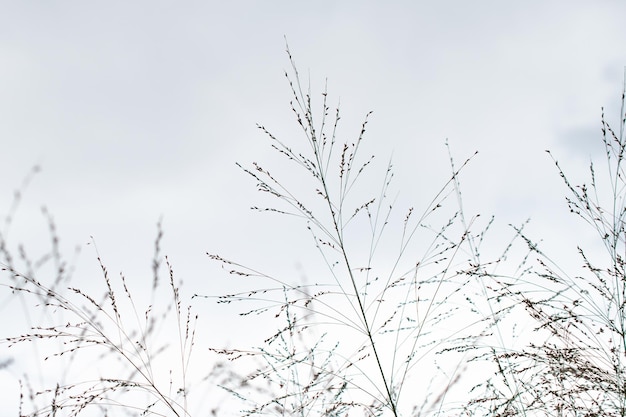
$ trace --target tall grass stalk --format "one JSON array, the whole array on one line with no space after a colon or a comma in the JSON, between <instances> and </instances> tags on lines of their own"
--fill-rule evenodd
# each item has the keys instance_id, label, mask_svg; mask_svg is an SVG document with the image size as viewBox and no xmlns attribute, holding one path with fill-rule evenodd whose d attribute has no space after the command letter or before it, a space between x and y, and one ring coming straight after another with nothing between
<instances>
[{"instance_id":1,"label":"tall grass stalk","mask_svg":"<svg viewBox=\"0 0 626 417\"><path fill-rule=\"evenodd\" d=\"M458 325L454 319L463 296L462 289L469 283L460 271L465 264L466 238L471 221L461 225L454 198L457 175L467 162L454 172L438 193L418 210L411 208L397 215L394 201L388 197L393 176L391 163L384 167L378 180L370 170L374 165L374 156L362 156L369 112L353 141L340 141L340 107L331 112L326 89L321 93L320 113L316 112L310 89L304 87L292 56L287 48L292 73L285 73L292 95L291 108L302 135L302 141L282 141L263 125L258 128L269 138L271 146L287 161L289 176L280 176L256 162L249 167L239 166L256 181L258 190L279 201L280 205L254 206L254 210L295 217L303 222L327 271L312 284L299 283L266 274L219 255L209 254L211 258L224 264L231 274L256 279L260 286L254 290L218 297L221 303L251 301L256 305L242 315L272 314L285 323L257 349L215 349L219 353L237 362L252 357L253 371L225 388L248 404L245 415L348 415L358 408L363 415L407 415L421 409L439 410L446 393L416 396L414 390L424 373L442 373L443 381L438 379L442 391L447 391L459 375L447 375L433 364L433 354L443 347ZM372 193L372 183L382 180L380 191ZM397 225L400 233L393 237L388 229Z\"/></svg>"}]
</instances>

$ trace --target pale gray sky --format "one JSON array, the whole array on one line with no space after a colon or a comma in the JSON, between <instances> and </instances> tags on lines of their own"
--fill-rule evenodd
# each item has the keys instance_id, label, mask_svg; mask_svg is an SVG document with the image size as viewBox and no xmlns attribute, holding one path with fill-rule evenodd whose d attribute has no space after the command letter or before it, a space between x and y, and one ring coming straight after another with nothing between
<instances>
[{"instance_id":1,"label":"pale gray sky","mask_svg":"<svg viewBox=\"0 0 626 417\"><path fill-rule=\"evenodd\" d=\"M189 293L229 289L227 278L211 265L203 252L216 252L280 272L294 271L297 263L306 268L316 261L301 251L292 224L277 230L283 223L247 210L259 200L253 184L234 164L275 160L256 124L261 123L280 136L296 131L289 105L290 95L282 70L290 68L284 49L286 36L303 79L310 75L313 94L320 92L327 77L332 106L341 98L344 138L356 135L365 112L373 110L367 134L368 149L384 162L393 155L401 204L418 206L446 180L449 170L445 144L446 137L459 162L475 150L480 152L461 179L469 212L496 215L505 224L533 218L540 237L568 231L555 220L567 217L560 180L544 149L550 149L575 172L585 169L590 156L599 155L600 109L606 107L608 121L616 121L626 59L626 4L622 1L452 1L341 2L245 1L134 1L78 2L0 1L0 192L0 212L6 212L12 191L35 163L43 169L30 186L9 237L37 250L46 238L45 226L37 211L44 203L54 216L65 252L77 245L83 246L76 277L79 281L96 272L95 254L86 244L93 235L109 268L138 280L149 272L156 221L162 216L165 232L164 251L171 257Z\"/></svg>"}]
</instances>

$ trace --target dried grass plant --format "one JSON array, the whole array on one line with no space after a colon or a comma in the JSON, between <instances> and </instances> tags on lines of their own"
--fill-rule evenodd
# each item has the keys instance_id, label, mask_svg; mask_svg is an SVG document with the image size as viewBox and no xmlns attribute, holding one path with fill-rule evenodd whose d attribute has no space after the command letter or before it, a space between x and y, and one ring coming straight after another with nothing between
<instances>
[{"instance_id":1,"label":"dried grass plant","mask_svg":"<svg viewBox=\"0 0 626 417\"><path fill-rule=\"evenodd\" d=\"M98 254L97 259L100 268L102 291L95 292L73 285L71 263L64 259L59 248L59 240L52 217L44 210L50 228L51 244L50 251L32 259L23 245L18 245L17 256L7 236L24 187L16 195L0 237L0 264L2 268L2 285L11 298L19 298L30 329L18 335L5 338L2 343L7 360L5 367L10 371L12 355L22 356L32 346L31 368L20 380L19 416L102 415L163 415L188 416L189 379L188 374L195 337L196 315L182 301L171 263L165 258L168 282L164 285L160 248L163 234L159 223L152 266L153 276L149 286L149 304L140 308L138 293L133 294L123 274L113 279ZM166 342L161 335L162 331L167 334ZM92 284L99 280L88 278ZM5 398L3 402L8 405L10 399Z\"/></svg>"},{"instance_id":2,"label":"dried grass plant","mask_svg":"<svg viewBox=\"0 0 626 417\"><path fill-rule=\"evenodd\" d=\"M569 210L596 233L596 245L589 250L577 245L581 265L573 269L567 260L558 259L543 250L538 242L527 235L523 227L514 227L518 242L526 247L527 252L518 269L519 273L509 276L495 273L487 268L476 268L474 272L490 284L487 299L496 311L505 312L523 309L534 324L529 343L515 349L506 344L489 346L486 353L478 357L494 364L495 376L475 387L475 396L465 409L466 415L505 416L529 415L541 416L626 416L626 268L626 187L624 161L626 147L624 95L622 91L619 130L613 130L607 122L602 110L601 135L606 163L602 170L592 161L589 167L589 181L576 186L552 154L548 151L569 193L566 199Z\"/></svg>"},{"instance_id":3,"label":"dried grass plant","mask_svg":"<svg viewBox=\"0 0 626 417\"><path fill-rule=\"evenodd\" d=\"M393 176L391 164L380 167L377 174L374 156L362 155L369 112L353 141L341 139L339 106L331 112L327 90L320 94L319 113L309 87L304 86L293 59L287 48L292 71L285 73L292 94L291 109L301 132L301 140L282 141L263 125L257 126L269 138L272 148L282 156L287 168L268 169L256 162L248 167L240 165L274 204L251 207L257 211L299 219L326 271L308 284L267 274L216 254L209 254L234 275L246 279L252 290L218 297L220 303L249 302L252 306L242 315L259 316L276 319L276 332L269 335L256 349L215 349L218 353L237 363L240 370L243 362L253 367L226 382L223 387L246 404L243 415L337 416L341 415L396 416L441 410L447 392L459 377L460 365L457 361L447 373L435 363L434 355L467 323L454 319L462 311L463 289L468 283L465 274L458 272L467 266L466 238L472 220L462 223L457 203L459 170L452 166L452 174L435 197L423 203L420 209L398 210L389 195ZM277 171L289 173L280 177Z\"/></svg>"}]
</instances>

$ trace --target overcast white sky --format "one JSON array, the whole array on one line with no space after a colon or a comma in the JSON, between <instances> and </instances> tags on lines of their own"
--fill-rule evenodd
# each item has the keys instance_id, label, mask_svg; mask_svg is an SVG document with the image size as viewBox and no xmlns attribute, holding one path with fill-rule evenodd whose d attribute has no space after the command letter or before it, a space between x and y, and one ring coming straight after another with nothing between
<instances>
[{"instance_id":1,"label":"overcast white sky","mask_svg":"<svg viewBox=\"0 0 626 417\"><path fill-rule=\"evenodd\" d=\"M563 201L564 190L545 149L551 149L567 167L582 175L590 156L599 156L600 108L605 105L609 121L617 120L626 54L625 1L364 1L221 1L110 1L0 1L0 213L7 211L12 193L33 164L43 168L30 186L11 233L11 240L36 249L47 238L39 207L45 204L53 215L66 253L77 245L83 247L76 280L95 274L95 254L85 245L92 235L110 269L138 280L148 277L156 222L162 215L165 233L164 252L170 255L189 293L229 288L204 254L207 250L280 271L312 264L292 241L292 225L276 230L277 223L247 209L259 201L252 182L236 168L235 162L270 161L274 158L256 122L279 134L295 131L283 69L289 68L284 41L285 35L303 77L310 75L314 94L321 91L326 77L332 105L341 97L344 138L356 135L365 112L374 110L367 133L368 149L384 161L393 155L401 201L419 206L448 176L446 137L458 161L479 150L462 181L469 212L497 215L503 224L533 218L539 237L557 236L568 229L557 221L567 215Z\"/></svg>"}]
</instances>

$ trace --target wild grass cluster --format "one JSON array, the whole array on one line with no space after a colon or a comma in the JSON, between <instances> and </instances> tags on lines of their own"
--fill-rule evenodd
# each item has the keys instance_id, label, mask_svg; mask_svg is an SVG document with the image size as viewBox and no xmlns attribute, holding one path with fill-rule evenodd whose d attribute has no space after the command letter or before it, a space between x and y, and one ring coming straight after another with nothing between
<instances>
[{"instance_id":1,"label":"wild grass cluster","mask_svg":"<svg viewBox=\"0 0 626 417\"><path fill-rule=\"evenodd\" d=\"M263 162L237 164L262 194L252 208L260 216L282 216L310 236L310 247L321 267L312 280L300 281L263 272L241 260L207 252L207 261L220 263L228 276L245 280L248 290L216 295L182 287L172 261L162 254L163 230L157 226L151 277L139 281L111 275L93 240L91 245L101 278L87 288L76 287L71 260L63 256L52 215L43 212L49 223L50 250L34 259L25 247L12 243L9 231L30 177L15 195L0 233L1 284L4 298L22 310L29 327L13 335L3 335L0 370L17 376L20 396L2 401L14 404L19 416L135 415L180 416L205 415L356 416L626 416L626 190L623 164L626 149L624 95L617 129L613 130L602 113L600 137L606 161L590 163L589 180L577 186L552 154L556 174L563 178L570 213L596 232L599 245L589 250L579 246L579 264L556 259L542 249L537 237L527 235L524 224L510 226L512 237L496 255L483 250L486 241L501 239L490 231L497 218L465 212L460 184L464 169L477 154L467 156L458 163L449 149L450 176L442 179L439 193L411 207L401 207L395 197L394 168L367 151L368 113L352 138L346 141L339 110L325 89L317 95L303 81L288 50L291 71L285 73L291 96L290 108L301 138L285 140L263 125L257 126L284 163L267 167ZM252 346L220 346L199 336L204 319L195 312L202 303L242 305L239 315L267 326L267 336ZM20 371L13 358L28 356L33 366ZM521 322L528 324L521 333L514 331Z\"/></svg>"}]
</instances>

